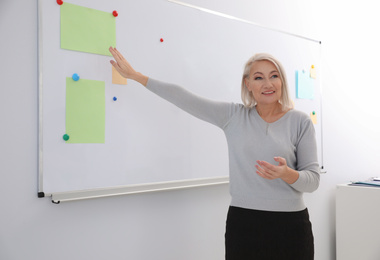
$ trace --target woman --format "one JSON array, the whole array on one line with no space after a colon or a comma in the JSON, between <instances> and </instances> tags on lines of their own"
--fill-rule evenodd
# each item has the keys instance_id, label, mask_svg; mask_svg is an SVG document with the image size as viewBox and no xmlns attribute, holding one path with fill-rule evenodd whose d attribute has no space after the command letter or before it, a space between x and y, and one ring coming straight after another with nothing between
<instances>
[{"instance_id":1,"label":"woman","mask_svg":"<svg viewBox=\"0 0 380 260\"><path fill-rule=\"evenodd\" d=\"M229 153L231 202L227 216L225 237L226 259L230 260L259 259L273 259L310 260L314 258L314 249L312 229L307 209L303 201L302 192L312 192L319 187L319 169L314 128L310 119L306 114L293 109L289 96L286 78L282 65L270 54L257 54L247 61L241 83L243 105L231 103L211 101L197 96L178 86L158 81L135 71L117 50L111 47L110 51L116 61L110 62L122 76L137 81L153 92L191 114L221 128L226 135Z\"/></svg>"}]
</instances>

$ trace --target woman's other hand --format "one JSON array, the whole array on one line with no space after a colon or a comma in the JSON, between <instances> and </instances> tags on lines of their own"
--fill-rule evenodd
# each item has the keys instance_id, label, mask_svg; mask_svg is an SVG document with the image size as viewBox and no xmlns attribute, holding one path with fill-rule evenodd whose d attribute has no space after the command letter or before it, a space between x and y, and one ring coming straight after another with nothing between
<instances>
[{"instance_id":1,"label":"woman's other hand","mask_svg":"<svg viewBox=\"0 0 380 260\"><path fill-rule=\"evenodd\" d=\"M300 174L296 171L288 167L285 159L281 157L274 157L274 161L278 162L278 165L274 165L269 163L265 161L255 161L258 163L255 166L257 170L256 173L260 176L266 179L270 179L271 180L280 178L281 179L287 183L290 184L294 183L298 179L299 175Z\"/></svg>"}]
</instances>

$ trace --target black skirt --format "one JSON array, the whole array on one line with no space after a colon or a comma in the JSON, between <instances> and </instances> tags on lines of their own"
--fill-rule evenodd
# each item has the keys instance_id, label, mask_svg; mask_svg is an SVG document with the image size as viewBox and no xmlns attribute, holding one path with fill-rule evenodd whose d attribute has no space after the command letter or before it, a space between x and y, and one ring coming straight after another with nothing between
<instances>
[{"instance_id":1,"label":"black skirt","mask_svg":"<svg viewBox=\"0 0 380 260\"><path fill-rule=\"evenodd\" d=\"M314 260L314 239L307 209L295 212L278 212L254 210L230 206L227 217L226 226L225 240L226 260Z\"/></svg>"}]
</instances>

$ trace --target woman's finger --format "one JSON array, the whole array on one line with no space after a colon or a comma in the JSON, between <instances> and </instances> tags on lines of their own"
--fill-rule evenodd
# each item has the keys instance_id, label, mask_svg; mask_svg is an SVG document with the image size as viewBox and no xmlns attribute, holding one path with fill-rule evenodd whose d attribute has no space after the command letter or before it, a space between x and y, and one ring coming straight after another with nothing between
<instances>
[{"instance_id":1,"label":"woman's finger","mask_svg":"<svg viewBox=\"0 0 380 260\"><path fill-rule=\"evenodd\" d=\"M121 61L125 60L124 56L115 48L114 49L114 50L116 54Z\"/></svg>"},{"instance_id":2,"label":"woman's finger","mask_svg":"<svg viewBox=\"0 0 380 260\"><path fill-rule=\"evenodd\" d=\"M285 158L281 157L274 157L274 160L279 163L280 167L282 165L287 165L286 160Z\"/></svg>"},{"instance_id":3,"label":"woman's finger","mask_svg":"<svg viewBox=\"0 0 380 260\"><path fill-rule=\"evenodd\" d=\"M258 161L260 160L256 161L258 164L259 165L263 168L268 171L275 171L276 169L277 168L273 165L265 161Z\"/></svg>"},{"instance_id":4,"label":"woman's finger","mask_svg":"<svg viewBox=\"0 0 380 260\"><path fill-rule=\"evenodd\" d=\"M118 50L115 49L117 48L110 47L109 50L116 61L117 63L121 62L124 58Z\"/></svg>"},{"instance_id":5,"label":"woman's finger","mask_svg":"<svg viewBox=\"0 0 380 260\"><path fill-rule=\"evenodd\" d=\"M257 173L262 177L268 179L273 179L274 177L271 170L270 170L264 166L256 165L255 166L257 170L256 173Z\"/></svg>"}]
</instances>

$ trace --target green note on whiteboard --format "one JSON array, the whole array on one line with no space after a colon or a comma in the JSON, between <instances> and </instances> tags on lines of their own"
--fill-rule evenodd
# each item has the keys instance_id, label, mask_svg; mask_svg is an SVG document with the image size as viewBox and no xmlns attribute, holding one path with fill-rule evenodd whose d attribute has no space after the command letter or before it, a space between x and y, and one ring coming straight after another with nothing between
<instances>
[{"instance_id":1,"label":"green note on whiteboard","mask_svg":"<svg viewBox=\"0 0 380 260\"><path fill-rule=\"evenodd\" d=\"M60 7L61 23L61 48L64 49L110 56L109 48L111 46L116 46L116 23L115 18L111 13L88 8L64 2Z\"/></svg>"},{"instance_id":2,"label":"green note on whiteboard","mask_svg":"<svg viewBox=\"0 0 380 260\"><path fill-rule=\"evenodd\" d=\"M80 79L75 82L72 78L66 77L66 132L70 137L66 143L105 143L105 82L103 81Z\"/></svg>"}]
</instances>

